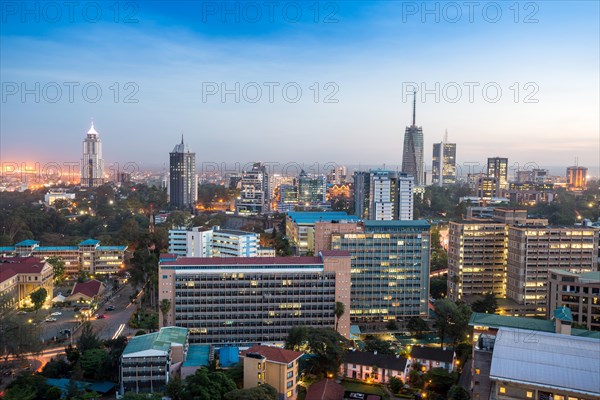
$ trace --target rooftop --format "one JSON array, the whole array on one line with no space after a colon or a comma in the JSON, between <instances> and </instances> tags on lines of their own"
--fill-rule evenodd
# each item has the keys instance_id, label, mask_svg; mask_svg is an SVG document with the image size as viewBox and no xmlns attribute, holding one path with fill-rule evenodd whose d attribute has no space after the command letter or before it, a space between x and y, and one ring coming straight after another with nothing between
<instances>
[{"instance_id":1,"label":"rooftop","mask_svg":"<svg viewBox=\"0 0 600 400\"><path fill-rule=\"evenodd\" d=\"M566 322L572 322L573 320L572 314L571 310L567 307L563 305L564 306L556 308L553 312L553 318Z\"/></svg>"},{"instance_id":2,"label":"rooftop","mask_svg":"<svg viewBox=\"0 0 600 400\"><path fill-rule=\"evenodd\" d=\"M210 363L210 345L194 344L189 346L187 355L186 360L183 364L184 368L189 366L193 367L208 366Z\"/></svg>"},{"instance_id":3,"label":"rooftop","mask_svg":"<svg viewBox=\"0 0 600 400\"><path fill-rule=\"evenodd\" d=\"M18 274L25 273L40 273L46 264L43 260L33 257L8 257L4 258L0 258L0 283Z\"/></svg>"},{"instance_id":4,"label":"rooftop","mask_svg":"<svg viewBox=\"0 0 600 400\"><path fill-rule=\"evenodd\" d=\"M41 242L29 239L28 240L24 240L16 244L15 246L22 247L29 247L37 245Z\"/></svg>"},{"instance_id":5,"label":"rooftop","mask_svg":"<svg viewBox=\"0 0 600 400\"><path fill-rule=\"evenodd\" d=\"M324 379L312 384L308 389L305 400L326 400L343 399L345 390L343 386L332 379Z\"/></svg>"},{"instance_id":6,"label":"rooftop","mask_svg":"<svg viewBox=\"0 0 600 400\"><path fill-rule=\"evenodd\" d=\"M417 346L413 346L410 354L412 358L430 360L438 361L448 363L452 363L454 356L454 351L449 349L445 349L438 347Z\"/></svg>"},{"instance_id":7,"label":"rooftop","mask_svg":"<svg viewBox=\"0 0 600 400\"><path fill-rule=\"evenodd\" d=\"M218 258L196 257L179 257L175 259L168 258L164 258L161 256L160 264L167 266L184 266L225 265L250 265L254 266L271 265L322 265L323 263L320 257L305 256L303 257L228 257Z\"/></svg>"},{"instance_id":8,"label":"rooftop","mask_svg":"<svg viewBox=\"0 0 600 400\"><path fill-rule=\"evenodd\" d=\"M264 357L269 361L275 362L277 363L288 364L300 358L304 354L301 352L293 351L277 347L269 346L256 345L240 353L242 356L251 353L259 354Z\"/></svg>"},{"instance_id":9,"label":"rooftop","mask_svg":"<svg viewBox=\"0 0 600 400\"><path fill-rule=\"evenodd\" d=\"M406 357L387 354L376 354L372 352L350 351L345 354L343 361L344 363L348 363L371 366L376 365L380 368L382 368L399 371L404 371L407 361Z\"/></svg>"},{"instance_id":10,"label":"rooftop","mask_svg":"<svg viewBox=\"0 0 600 400\"><path fill-rule=\"evenodd\" d=\"M519 329L501 328L496 339L492 359L490 374L491 378L505 381L521 383L548 388L555 388L585 394L600 395L600 344L597 339L584 338L552 333L540 332L533 336L524 334L520 335ZM521 336L524 340L511 340Z\"/></svg>"},{"instance_id":11,"label":"rooftop","mask_svg":"<svg viewBox=\"0 0 600 400\"><path fill-rule=\"evenodd\" d=\"M77 294L81 294L91 298L96 296L100 294L101 290L104 285L103 283L97 280L93 279L86 282L77 282L73 288L70 296L73 296Z\"/></svg>"},{"instance_id":12,"label":"rooftop","mask_svg":"<svg viewBox=\"0 0 600 400\"><path fill-rule=\"evenodd\" d=\"M181 345L185 345L187 338L187 329L178 327L164 327L158 332L137 336L131 338L122 354L127 355L150 350L157 350L167 353L173 343Z\"/></svg>"},{"instance_id":13,"label":"rooftop","mask_svg":"<svg viewBox=\"0 0 600 400\"><path fill-rule=\"evenodd\" d=\"M92 238L88 239L79 243L79 246L94 246L99 244L100 242L99 240L91 239Z\"/></svg>"},{"instance_id":14,"label":"rooftop","mask_svg":"<svg viewBox=\"0 0 600 400\"><path fill-rule=\"evenodd\" d=\"M340 211L335 211L313 212L308 211L306 212L287 212L287 216L293 221L298 224L313 224L320 221L323 222L328 222L336 220L358 221L358 217L354 215L350 215L346 212Z\"/></svg>"},{"instance_id":15,"label":"rooftop","mask_svg":"<svg viewBox=\"0 0 600 400\"><path fill-rule=\"evenodd\" d=\"M583 282L588 283L593 283L600 282L600 271L595 271L580 273L574 273L564 269L550 269L550 271L560 275L564 275L573 277L577 278L577 281L583 283Z\"/></svg>"},{"instance_id":16,"label":"rooftop","mask_svg":"<svg viewBox=\"0 0 600 400\"><path fill-rule=\"evenodd\" d=\"M426 220L390 220L386 221L374 220L365 220L364 224L366 228L373 227L407 227L426 228L430 228L430 223Z\"/></svg>"}]
</instances>

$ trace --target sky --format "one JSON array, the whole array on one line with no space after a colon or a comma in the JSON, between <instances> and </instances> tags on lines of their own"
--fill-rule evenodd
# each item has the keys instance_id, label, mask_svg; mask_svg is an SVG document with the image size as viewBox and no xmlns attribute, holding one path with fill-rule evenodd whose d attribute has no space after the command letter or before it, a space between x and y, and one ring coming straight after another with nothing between
<instances>
[{"instance_id":1,"label":"sky","mask_svg":"<svg viewBox=\"0 0 600 400\"><path fill-rule=\"evenodd\" d=\"M0 2L0 75L2 86L0 107L0 161L22 163L77 162L81 158L82 142L92 119L102 141L106 163L136 163L140 169L161 168L168 164L168 154L184 135L185 142L196 154L197 164L246 161L400 165L404 131L412 119L412 91L417 88L416 122L424 131L426 164L431 165L432 144L441 141L447 129L449 141L457 144L457 164L466 165L484 161L487 157L504 156L514 165L565 166L578 162L597 176L600 163L600 11L598 2L442 2L358 1L158 2L79 2L74 7L62 2Z\"/></svg>"}]
</instances>

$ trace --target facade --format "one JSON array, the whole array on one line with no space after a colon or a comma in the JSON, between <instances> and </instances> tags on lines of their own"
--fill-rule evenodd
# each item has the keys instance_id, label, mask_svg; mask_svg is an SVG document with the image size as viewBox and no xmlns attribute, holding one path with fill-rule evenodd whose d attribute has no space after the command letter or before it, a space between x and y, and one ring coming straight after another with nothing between
<instances>
[{"instance_id":1,"label":"facade","mask_svg":"<svg viewBox=\"0 0 600 400\"><path fill-rule=\"evenodd\" d=\"M70 295L65 299L66 301L84 303L90 304L94 303L98 303L106 289L106 286L101 282L97 280L93 279L86 282L77 282L74 286L72 290Z\"/></svg>"},{"instance_id":2,"label":"facade","mask_svg":"<svg viewBox=\"0 0 600 400\"><path fill-rule=\"evenodd\" d=\"M174 370L186 360L188 349L188 329L175 327L164 327L158 332L132 337L122 353L120 365L120 394L122 395L126 392L145 393L164 392Z\"/></svg>"},{"instance_id":3,"label":"facade","mask_svg":"<svg viewBox=\"0 0 600 400\"><path fill-rule=\"evenodd\" d=\"M498 223L479 221L451 222L449 226L448 269L448 297L453 301L461 300L465 296L493 293L498 297L506 297L506 273L507 227L505 223Z\"/></svg>"},{"instance_id":4,"label":"facade","mask_svg":"<svg viewBox=\"0 0 600 400\"><path fill-rule=\"evenodd\" d=\"M413 105L413 117L411 126L406 127L404 141L402 163L402 172L413 177L415 186L422 186L425 184L424 163L424 143L422 127L416 126L416 93L415 91Z\"/></svg>"},{"instance_id":5,"label":"facade","mask_svg":"<svg viewBox=\"0 0 600 400\"><path fill-rule=\"evenodd\" d=\"M444 142L433 144L432 167L432 184L435 185L442 186L456 183L457 174L456 165L456 143L448 143Z\"/></svg>"},{"instance_id":6,"label":"facade","mask_svg":"<svg viewBox=\"0 0 600 400\"><path fill-rule=\"evenodd\" d=\"M57 200L64 200L69 201L75 200L75 193L67 193L65 189L50 189L44 196L44 203L49 206L53 206L54 202Z\"/></svg>"},{"instance_id":7,"label":"facade","mask_svg":"<svg viewBox=\"0 0 600 400\"><path fill-rule=\"evenodd\" d=\"M104 176L104 161L102 157L102 145L97 131L95 130L93 122L92 122L91 126L83 143L83 152L81 168L81 176L80 185L83 187L96 187L105 183Z\"/></svg>"},{"instance_id":8,"label":"facade","mask_svg":"<svg viewBox=\"0 0 600 400\"><path fill-rule=\"evenodd\" d=\"M600 332L571 328L572 321L569 310L560 308L554 311L552 320L504 316L492 314L473 313L469 322L473 329L473 350L471 360L471 398L482 400L501 399L505 400L530 399L578 400L599 399L600 377L599 350Z\"/></svg>"},{"instance_id":9,"label":"facade","mask_svg":"<svg viewBox=\"0 0 600 400\"><path fill-rule=\"evenodd\" d=\"M508 189L508 158L496 157L488 158L487 167L487 177L493 180L493 197L501 197L502 191Z\"/></svg>"},{"instance_id":10,"label":"facade","mask_svg":"<svg viewBox=\"0 0 600 400\"><path fill-rule=\"evenodd\" d=\"M344 166L338 166L336 167L331 169L329 174L327 176L327 180L329 184L336 185L342 185L346 183L347 172L347 168Z\"/></svg>"},{"instance_id":11,"label":"facade","mask_svg":"<svg viewBox=\"0 0 600 400\"><path fill-rule=\"evenodd\" d=\"M167 325L181 326L190 329L190 340L195 343L228 344L254 344L264 342L283 342L292 326L335 327L334 305L336 301L344 303L346 310L350 310L350 257L346 252L324 251L315 257L192 258L179 258L174 255L164 255L159 262L159 302L168 298L173 306L167 317ZM338 329L342 335L349 337L350 317L348 312L340 319Z\"/></svg>"},{"instance_id":12,"label":"facade","mask_svg":"<svg viewBox=\"0 0 600 400\"><path fill-rule=\"evenodd\" d=\"M221 229L217 225L210 229L198 227L190 229L182 228L169 230L169 253L189 257L257 257L259 249L259 235L256 233L237 230Z\"/></svg>"},{"instance_id":13,"label":"facade","mask_svg":"<svg viewBox=\"0 0 600 400\"><path fill-rule=\"evenodd\" d=\"M600 272L596 271L579 274L573 273L566 270L556 269L550 269L549 276L547 302L547 310L553 310L560 307L566 306L572 311L573 323L585 326L588 330L600 331ZM546 316L551 317L549 312Z\"/></svg>"},{"instance_id":14,"label":"facade","mask_svg":"<svg viewBox=\"0 0 600 400\"><path fill-rule=\"evenodd\" d=\"M31 257L11 257L9 258L0 258L0 310L7 308L15 308L30 305L29 295L40 288L46 289L47 293L46 303L50 304L53 294L53 270L50 264L39 258Z\"/></svg>"},{"instance_id":15,"label":"facade","mask_svg":"<svg viewBox=\"0 0 600 400\"><path fill-rule=\"evenodd\" d=\"M312 175L308 174L302 170L298 178L298 203L308 206L315 204L317 206L326 202L326 178L322 175Z\"/></svg>"},{"instance_id":16,"label":"facade","mask_svg":"<svg viewBox=\"0 0 600 400\"><path fill-rule=\"evenodd\" d=\"M431 347L420 345L415 345L411 347L409 361L405 375L408 376L409 370L413 363L420 363L426 372L433 368L442 368L451 373L458 366L455 352L451 349L436 347Z\"/></svg>"},{"instance_id":17,"label":"facade","mask_svg":"<svg viewBox=\"0 0 600 400\"><path fill-rule=\"evenodd\" d=\"M413 208L414 178L406 174L382 170L372 170L367 172L356 172L354 177L355 181L354 187L355 193L355 213L359 218L369 220L413 220Z\"/></svg>"},{"instance_id":18,"label":"facade","mask_svg":"<svg viewBox=\"0 0 600 400\"><path fill-rule=\"evenodd\" d=\"M278 399L283 400L295 400L298 394L297 383L299 380L299 362L303 353L276 347L256 345L246 350L241 353L240 358L243 364L244 377L243 384L244 389L252 388L263 384L267 384L275 388L278 393Z\"/></svg>"},{"instance_id":19,"label":"facade","mask_svg":"<svg viewBox=\"0 0 600 400\"><path fill-rule=\"evenodd\" d=\"M169 194L169 204L173 207L179 209L194 209L198 195L195 154L186 149L184 144L183 135L181 143L176 145L170 155Z\"/></svg>"},{"instance_id":20,"label":"facade","mask_svg":"<svg viewBox=\"0 0 600 400\"><path fill-rule=\"evenodd\" d=\"M587 177L588 169L584 167L575 166L567 167L567 187L571 190L582 190L586 188L587 181Z\"/></svg>"},{"instance_id":21,"label":"facade","mask_svg":"<svg viewBox=\"0 0 600 400\"><path fill-rule=\"evenodd\" d=\"M417 221L366 221L355 224L355 231L351 233L331 233L331 249L350 252L352 260L352 290L350 311L351 321L360 324L379 324L391 320L408 319L414 316L428 318L428 300L430 253L430 226L427 221L419 220Z\"/></svg>"},{"instance_id":22,"label":"facade","mask_svg":"<svg viewBox=\"0 0 600 400\"><path fill-rule=\"evenodd\" d=\"M528 305L535 309L535 315L546 316L546 307L547 287L550 269L560 268L579 273L594 271L597 269L598 255L598 233L596 229L579 227L569 228L529 227L511 226L508 230L507 277L507 297L513 299L519 304Z\"/></svg>"},{"instance_id":23,"label":"facade","mask_svg":"<svg viewBox=\"0 0 600 400\"><path fill-rule=\"evenodd\" d=\"M99 240L88 239L75 246L40 246L40 241L30 240L25 240L12 246L0 247L0 254L23 257L33 256L39 258L54 257L58 257L65 261L66 274L77 274L81 269L92 274L108 274L117 272L124 267L125 257L127 246L101 246Z\"/></svg>"},{"instance_id":24,"label":"facade","mask_svg":"<svg viewBox=\"0 0 600 400\"><path fill-rule=\"evenodd\" d=\"M260 163L254 163L251 169L242 173L240 197L236 201L236 214L255 215L268 212L270 211L269 178L266 167Z\"/></svg>"},{"instance_id":25,"label":"facade","mask_svg":"<svg viewBox=\"0 0 600 400\"><path fill-rule=\"evenodd\" d=\"M299 255L314 254L320 250L325 249L320 247L315 250L315 224L318 222L357 222L358 218L341 211L330 212L288 212L286 215L286 230L285 234L291 245L295 246Z\"/></svg>"},{"instance_id":26,"label":"facade","mask_svg":"<svg viewBox=\"0 0 600 400\"><path fill-rule=\"evenodd\" d=\"M407 359L402 356L387 354L378 354L375 352L348 351L344 356L340 369L340 373L344 378L354 379L370 383L376 383L381 384L388 383L392 377L396 377L406 381L405 371L407 366Z\"/></svg>"}]
</instances>

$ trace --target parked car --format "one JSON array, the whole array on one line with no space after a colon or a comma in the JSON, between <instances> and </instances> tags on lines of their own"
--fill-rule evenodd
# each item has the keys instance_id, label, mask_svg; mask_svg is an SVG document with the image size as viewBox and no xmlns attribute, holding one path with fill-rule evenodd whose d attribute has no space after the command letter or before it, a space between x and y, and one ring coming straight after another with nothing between
<instances>
[{"instance_id":1,"label":"parked car","mask_svg":"<svg viewBox=\"0 0 600 400\"><path fill-rule=\"evenodd\" d=\"M111 311L115 310L115 309L114 305L110 305L106 306L105 310L107 311Z\"/></svg>"},{"instance_id":2,"label":"parked car","mask_svg":"<svg viewBox=\"0 0 600 400\"><path fill-rule=\"evenodd\" d=\"M48 322L55 322L58 320L55 318L49 317L51 318L46 318L45 321Z\"/></svg>"},{"instance_id":3,"label":"parked car","mask_svg":"<svg viewBox=\"0 0 600 400\"><path fill-rule=\"evenodd\" d=\"M54 312L49 315L53 316L58 316L62 315L62 312Z\"/></svg>"},{"instance_id":4,"label":"parked car","mask_svg":"<svg viewBox=\"0 0 600 400\"><path fill-rule=\"evenodd\" d=\"M25 315L28 313L25 311L21 311L17 312L17 315Z\"/></svg>"},{"instance_id":5,"label":"parked car","mask_svg":"<svg viewBox=\"0 0 600 400\"><path fill-rule=\"evenodd\" d=\"M103 319L107 317L103 314L96 314L96 318L99 319Z\"/></svg>"}]
</instances>

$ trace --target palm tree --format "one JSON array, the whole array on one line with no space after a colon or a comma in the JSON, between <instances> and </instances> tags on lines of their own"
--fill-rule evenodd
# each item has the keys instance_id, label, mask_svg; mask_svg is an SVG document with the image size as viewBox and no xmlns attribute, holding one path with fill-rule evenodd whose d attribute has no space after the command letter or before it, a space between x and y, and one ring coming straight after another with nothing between
<instances>
[{"instance_id":1,"label":"palm tree","mask_svg":"<svg viewBox=\"0 0 600 400\"><path fill-rule=\"evenodd\" d=\"M345 307L344 303L338 301L336 302L335 303L334 310L334 314L336 318L335 330L338 331L338 329L339 319L344 315L345 311Z\"/></svg>"},{"instance_id":2,"label":"palm tree","mask_svg":"<svg viewBox=\"0 0 600 400\"><path fill-rule=\"evenodd\" d=\"M163 327L167 325L167 315L171 308L171 301L167 299L163 299L160 304L160 310L163 316Z\"/></svg>"}]
</instances>

